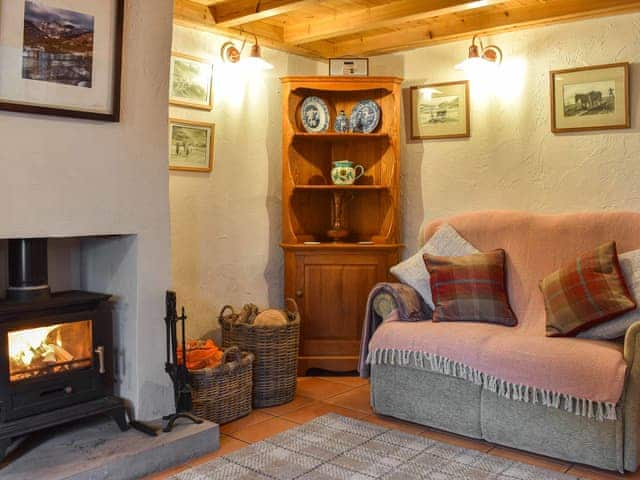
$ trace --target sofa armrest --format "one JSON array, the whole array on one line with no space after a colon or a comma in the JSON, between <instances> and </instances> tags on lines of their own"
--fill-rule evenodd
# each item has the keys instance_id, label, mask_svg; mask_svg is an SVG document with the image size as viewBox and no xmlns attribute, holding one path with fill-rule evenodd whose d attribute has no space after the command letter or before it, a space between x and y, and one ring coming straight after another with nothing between
<instances>
[{"instance_id":1,"label":"sofa armrest","mask_svg":"<svg viewBox=\"0 0 640 480\"><path fill-rule=\"evenodd\" d=\"M627 330L624 341L624 359L629 367L633 367L635 363L640 363L637 359L640 352L640 321L632 324Z\"/></svg>"},{"instance_id":2,"label":"sofa armrest","mask_svg":"<svg viewBox=\"0 0 640 480\"><path fill-rule=\"evenodd\" d=\"M376 315L382 319L386 318L395 308L413 318L401 318L405 320L415 319L416 311L416 306L419 306L419 316L423 319L431 318L431 309L426 305L418 292L411 286L401 283L385 283L385 289L381 289L372 299L372 307ZM403 304L399 306L397 302L402 302Z\"/></svg>"}]
</instances>

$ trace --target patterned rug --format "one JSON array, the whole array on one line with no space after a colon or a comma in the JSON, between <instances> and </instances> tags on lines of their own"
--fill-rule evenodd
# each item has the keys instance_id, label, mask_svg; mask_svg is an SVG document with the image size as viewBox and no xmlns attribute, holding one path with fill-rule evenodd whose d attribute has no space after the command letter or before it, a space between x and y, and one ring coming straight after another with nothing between
<instances>
[{"instance_id":1,"label":"patterned rug","mask_svg":"<svg viewBox=\"0 0 640 480\"><path fill-rule=\"evenodd\" d=\"M333 414L316 418L311 422L289 430L197 467L181 472L170 478L176 480L335 480L369 480L373 479L396 480L568 480L574 477L455 446Z\"/></svg>"}]
</instances>

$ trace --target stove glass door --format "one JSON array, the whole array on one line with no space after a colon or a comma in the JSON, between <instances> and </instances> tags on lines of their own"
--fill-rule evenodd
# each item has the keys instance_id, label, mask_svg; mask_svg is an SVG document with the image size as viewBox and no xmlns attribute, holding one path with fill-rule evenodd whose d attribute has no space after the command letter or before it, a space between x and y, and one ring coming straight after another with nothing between
<instances>
[{"instance_id":1,"label":"stove glass door","mask_svg":"<svg viewBox=\"0 0 640 480\"><path fill-rule=\"evenodd\" d=\"M91 368L93 352L92 325L92 320L83 320L73 322L57 324L8 332L10 383L78 369Z\"/></svg>"}]
</instances>

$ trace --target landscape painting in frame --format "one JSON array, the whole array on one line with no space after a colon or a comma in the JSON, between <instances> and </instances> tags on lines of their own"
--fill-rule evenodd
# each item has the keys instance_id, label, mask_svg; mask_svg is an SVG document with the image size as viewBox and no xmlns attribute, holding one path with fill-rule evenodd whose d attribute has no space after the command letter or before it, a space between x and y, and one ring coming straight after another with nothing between
<instances>
[{"instance_id":1,"label":"landscape painting in frame","mask_svg":"<svg viewBox=\"0 0 640 480\"><path fill-rule=\"evenodd\" d=\"M171 59L170 103L177 105L206 110L211 110L213 107L213 94L212 90L213 74L213 65L203 59L173 52Z\"/></svg>"},{"instance_id":2,"label":"landscape painting in frame","mask_svg":"<svg viewBox=\"0 0 640 480\"><path fill-rule=\"evenodd\" d=\"M110 121L119 121L123 0L0 0L0 70L4 74L0 84L0 108L13 111L87 118Z\"/></svg>"},{"instance_id":3,"label":"landscape painting in frame","mask_svg":"<svg viewBox=\"0 0 640 480\"><path fill-rule=\"evenodd\" d=\"M169 126L169 166L170 170L177 170L201 172L210 172L212 169L214 146L214 139L215 125L208 123L174 119L170 119Z\"/></svg>"},{"instance_id":4,"label":"landscape painting in frame","mask_svg":"<svg viewBox=\"0 0 640 480\"><path fill-rule=\"evenodd\" d=\"M470 137L469 93L467 81L460 81L417 86L411 87L411 139L436 139Z\"/></svg>"},{"instance_id":5,"label":"landscape painting in frame","mask_svg":"<svg viewBox=\"0 0 640 480\"><path fill-rule=\"evenodd\" d=\"M554 71L550 72L551 92L551 107L552 131L557 133L606 129L629 128L630 124L629 99L629 63L624 63L613 64Z\"/></svg>"}]
</instances>

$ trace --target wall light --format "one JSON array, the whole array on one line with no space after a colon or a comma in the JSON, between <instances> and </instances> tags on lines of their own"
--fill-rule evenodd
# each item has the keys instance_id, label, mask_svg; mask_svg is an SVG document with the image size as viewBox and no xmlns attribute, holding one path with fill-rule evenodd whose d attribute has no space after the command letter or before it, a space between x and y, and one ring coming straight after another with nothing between
<instances>
[{"instance_id":1,"label":"wall light","mask_svg":"<svg viewBox=\"0 0 640 480\"><path fill-rule=\"evenodd\" d=\"M251 70L269 70L274 68L272 64L265 60L262 56L261 48L259 45L257 37L254 35L255 43L251 48L249 55L243 58L241 55L246 43L246 38L239 50L232 41L228 41L223 44L221 48L221 57L224 62L230 64L238 64Z\"/></svg>"},{"instance_id":2,"label":"wall light","mask_svg":"<svg viewBox=\"0 0 640 480\"><path fill-rule=\"evenodd\" d=\"M466 71L481 69L486 69L486 67L496 66L501 64L503 56L501 49L494 45L483 46L481 39L478 39L479 45L476 45L476 35L473 35L472 44L469 48L468 58L455 66L456 69Z\"/></svg>"}]
</instances>

